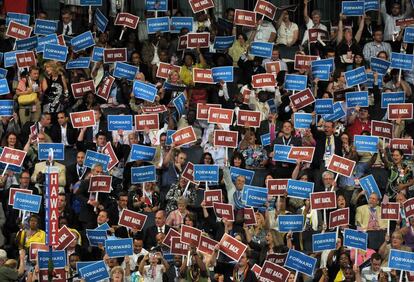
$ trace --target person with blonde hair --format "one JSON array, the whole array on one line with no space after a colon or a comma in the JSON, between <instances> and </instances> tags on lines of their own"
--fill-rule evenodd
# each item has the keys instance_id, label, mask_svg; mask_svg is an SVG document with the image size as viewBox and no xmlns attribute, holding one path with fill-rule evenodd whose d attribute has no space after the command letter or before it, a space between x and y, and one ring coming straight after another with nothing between
<instances>
[{"instance_id":1,"label":"person with blonde hair","mask_svg":"<svg viewBox=\"0 0 414 282\"><path fill-rule=\"evenodd\" d=\"M65 105L68 101L68 96L69 94L66 79L62 71L62 69L58 63L53 61L49 61L44 64L45 74L45 78L42 82L43 102L43 112L47 112L55 114L65 109Z\"/></svg>"}]
</instances>

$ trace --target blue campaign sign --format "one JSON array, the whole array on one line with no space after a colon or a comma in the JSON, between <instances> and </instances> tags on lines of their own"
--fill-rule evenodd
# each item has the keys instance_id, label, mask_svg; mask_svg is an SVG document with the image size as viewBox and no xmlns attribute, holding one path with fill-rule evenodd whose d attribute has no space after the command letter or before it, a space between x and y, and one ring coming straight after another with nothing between
<instances>
[{"instance_id":1,"label":"blue campaign sign","mask_svg":"<svg viewBox=\"0 0 414 282\"><path fill-rule=\"evenodd\" d=\"M152 11L167 11L168 9L168 1L166 0L146 0L145 5L145 10Z\"/></svg>"},{"instance_id":2,"label":"blue campaign sign","mask_svg":"<svg viewBox=\"0 0 414 282\"><path fill-rule=\"evenodd\" d=\"M111 228L107 222L104 222L106 223L100 225L96 228L93 230L100 230L107 231Z\"/></svg>"},{"instance_id":3,"label":"blue campaign sign","mask_svg":"<svg viewBox=\"0 0 414 282\"><path fill-rule=\"evenodd\" d=\"M380 74L386 74L389 68L391 63L390 62L379 58L374 57L372 58L371 59L371 64L370 62L371 68L371 70Z\"/></svg>"},{"instance_id":4,"label":"blue campaign sign","mask_svg":"<svg viewBox=\"0 0 414 282\"><path fill-rule=\"evenodd\" d=\"M329 115L334 113L333 106L333 99L329 98L325 99L316 99L315 102L315 110L316 114L325 115Z\"/></svg>"},{"instance_id":5,"label":"blue campaign sign","mask_svg":"<svg viewBox=\"0 0 414 282\"><path fill-rule=\"evenodd\" d=\"M404 103L405 101L405 92L403 91L399 91L401 92L382 92L381 97L381 108L385 109L388 108L388 104L399 103Z\"/></svg>"},{"instance_id":6,"label":"blue campaign sign","mask_svg":"<svg viewBox=\"0 0 414 282\"><path fill-rule=\"evenodd\" d=\"M259 208L260 207L264 207L268 197L268 193L267 189L262 189L260 190L249 190L247 191L246 202L246 206Z\"/></svg>"},{"instance_id":7,"label":"blue campaign sign","mask_svg":"<svg viewBox=\"0 0 414 282\"><path fill-rule=\"evenodd\" d=\"M14 111L13 112L14 101L12 100L0 100L0 116L12 116Z\"/></svg>"},{"instance_id":8,"label":"blue campaign sign","mask_svg":"<svg viewBox=\"0 0 414 282\"><path fill-rule=\"evenodd\" d=\"M41 160L47 160L48 158L50 149L54 150L53 151L53 158L56 160L63 160L65 159L64 148L64 144L62 143L38 143L38 159Z\"/></svg>"},{"instance_id":9,"label":"blue campaign sign","mask_svg":"<svg viewBox=\"0 0 414 282\"><path fill-rule=\"evenodd\" d=\"M154 102L156 94L157 94L157 89L155 85L136 80L135 79L133 86L133 91L134 95L136 98L151 102Z\"/></svg>"},{"instance_id":10,"label":"blue campaign sign","mask_svg":"<svg viewBox=\"0 0 414 282\"><path fill-rule=\"evenodd\" d=\"M334 68L334 59L332 58L327 58L329 59L316 60L311 62L311 66L313 67L318 66L329 66L330 68L330 72L332 72Z\"/></svg>"},{"instance_id":11,"label":"blue campaign sign","mask_svg":"<svg viewBox=\"0 0 414 282\"><path fill-rule=\"evenodd\" d=\"M370 11L379 11L379 0L365 0L364 3L364 10L365 12Z\"/></svg>"},{"instance_id":12,"label":"blue campaign sign","mask_svg":"<svg viewBox=\"0 0 414 282\"><path fill-rule=\"evenodd\" d=\"M298 112L294 113L294 127L298 129L305 129L310 128L311 122L312 124L312 118L313 120L312 114L308 113L296 113Z\"/></svg>"},{"instance_id":13,"label":"blue campaign sign","mask_svg":"<svg viewBox=\"0 0 414 282\"><path fill-rule=\"evenodd\" d=\"M266 101L269 106L270 112L272 113L276 113L277 111L277 107L274 99L270 99Z\"/></svg>"},{"instance_id":14,"label":"blue campaign sign","mask_svg":"<svg viewBox=\"0 0 414 282\"><path fill-rule=\"evenodd\" d=\"M365 83L367 79L366 73L365 71L365 67L361 67L345 72L345 76L346 82L348 87L350 87Z\"/></svg>"},{"instance_id":15,"label":"blue campaign sign","mask_svg":"<svg viewBox=\"0 0 414 282\"><path fill-rule=\"evenodd\" d=\"M365 84L368 88L373 88L374 86L374 75L371 71L371 73L367 73L367 80ZM384 75L380 74L378 74L377 85L379 89L382 89L383 83L383 79Z\"/></svg>"},{"instance_id":16,"label":"blue campaign sign","mask_svg":"<svg viewBox=\"0 0 414 282\"><path fill-rule=\"evenodd\" d=\"M108 131L113 131L122 130L129 131L133 130L133 119L132 115L108 115L107 118L108 127Z\"/></svg>"},{"instance_id":17,"label":"blue campaign sign","mask_svg":"<svg viewBox=\"0 0 414 282\"><path fill-rule=\"evenodd\" d=\"M180 116L184 114L185 112L186 97L185 97L184 93L181 93L180 95L175 98L174 97L173 103L175 107L180 115Z\"/></svg>"},{"instance_id":18,"label":"blue campaign sign","mask_svg":"<svg viewBox=\"0 0 414 282\"><path fill-rule=\"evenodd\" d=\"M19 23L23 25L29 26L30 24L30 16L29 14L25 14L10 12L7 13L6 22L6 26L8 26L11 20L12 21Z\"/></svg>"},{"instance_id":19,"label":"blue campaign sign","mask_svg":"<svg viewBox=\"0 0 414 282\"><path fill-rule=\"evenodd\" d=\"M252 190L265 192L266 190L267 192L267 188L256 186L249 185L245 184L243 188L242 195L242 200L245 204L247 200L247 193Z\"/></svg>"},{"instance_id":20,"label":"blue campaign sign","mask_svg":"<svg viewBox=\"0 0 414 282\"><path fill-rule=\"evenodd\" d=\"M278 228L279 232L288 232L290 231L295 232L299 232L303 231L304 223L304 216L302 215L279 215L278 218Z\"/></svg>"},{"instance_id":21,"label":"blue campaign sign","mask_svg":"<svg viewBox=\"0 0 414 282\"><path fill-rule=\"evenodd\" d=\"M403 40L404 43L414 43L414 27L406 27L404 31L404 35Z\"/></svg>"},{"instance_id":22,"label":"blue campaign sign","mask_svg":"<svg viewBox=\"0 0 414 282\"><path fill-rule=\"evenodd\" d=\"M245 183L249 185L251 185L253 181L255 173L253 170L244 169L232 166L231 168L230 166L230 172L231 178L233 183L235 183L237 177L240 176L244 176L245 178Z\"/></svg>"},{"instance_id":23,"label":"blue campaign sign","mask_svg":"<svg viewBox=\"0 0 414 282\"><path fill-rule=\"evenodd\" d=\"M103 260L97 262L96 263L90 264L79 269L79 273L81 277L85 279L86 282L96 282L104 280L109 278L109 274L106 268L106 266Z\"/></svg>"},{"instance_id":24,"label":"blue campaign sign","mask_svg":"<svg viewBox=\"0 0 414 282\"><path fill-rule=\"evenodd\" d=\"M148 34L150 34L158 32L169 32L169 27L170 29L169 22L169 17L159 17L157 18L149 18L146 20L147 24L147 28Z\"/></svg>"},{"instance_id":25,"label":"blue campaign sign","mask_svg":"<svg viewBox=\"0 0 414 282\"><path fill-rule=\"evenodd\" d=\"M52 259L54 268L64 268L66 265L66 254L65 250L55 250L50 252L48 251L39 251L38 254L38 265L40 270L44 270L49 268L49 262L50 256Z\"/></svg>"},{"instance_id":26,"label":"blue campaign sign","mask_svg":"<svg viewBox=\"0 0 414 282\"><path fill-rule=\"evenodd\" d=\"M104 49L103 47L99 47L95 46L93 49L92 56L92 61L95 62L102 62L103 60L103 55Z\"/></svg>"},{"instance_id":27,"label":"blue campaign sign","mask_svg":"<svg viewBox=\"0 0 414 282\"><path fill-rule=\"evenodd\" d=\"M38 45L38 37L36 36L32 36L34 37L25 38L27 39L16 40L16 50L31 50L35 49Z\"/></svg>"},{"instance_id":28,"label":"blue campaign sign","mask_svg":"<svg viewBox=\"0 0 414 282\"><path fill-rule=\"evenodd\" d=\"M186 28L191 32L193 29L193 18L191 17L171 17L170 26L170 32L173 33L180 33L180 32L182 28Z\"/></svg>"},{"instance_id":29,"label":"blue campaign sign","mask_svg":"<svg viewBox=\"0 0 414 282\"><path fill-rule=\"evenodd\" d=\"M290 179L288 181L287 189L287 193L289 197L299 198L302 199L306 199L310 198L310 194L313 193L314 187L314 183L312 182L308 182Z\"/></svg>"},{"instance_id":30,"label":"blue campaign sign","mask_svg":"<svg viewBox=\"0 0 414 282\"><path fill-rule=\"evenodd\" d=\"M73 50L74 52L78 52L82 50L84 50L95 45L95 41L94 39L91 31L87 31L77 36L72 38L70 42L70 45L73 46Z\"/></svg>"},{"instance_id":31,"label":"blue campaign sign","mask_svg":"<svg viewBox=\"0 0 414 282\"><path fill-rule=\"evenodd\" d=\"M198 182L218 182L219 180L219 166L217 165L207 165L195 164L194 167L194 180Z\"/></svg>"},{"instance_id":32,"label":"blue campaign sign","mask_svg":"<svg viewBox=\"0 0 414 282\"><path fill-rule=\"evenodd\" d=\"M66 62L68 51L68 47L56 44L46 44L44 45L43 58L45 59L54 60L62 62Z\"/></svg>"},{"instance_id":33,"label":"blue campaign sign","mask_svg":"<svg viewBox=\"0 0 414 282\"><path fill-rule=\"evenodd\" d=\"M99 10L101 9L96 9L95 14L95 25L96 25L98 30L103 33L104 32L105 32L107 25L109 21L107 17Z\"/></svg>"},{"instance_id":34,"label":"blue campaign sign","mask_svg":"<svg viewBox=\"0 0 414 282\"><path fill-rule=\"evenodd\" d=\"M358 135L354 135L354 144L357 152L365 152L375 154L378 150L378 146L379 138L380 137L376 136Z\"/></svg>"},{"instance_id":35,"label":"blue campaign sign","mask_svg":"<svg viewBox=\"0 0 414 282\"><path fill-rule=\"evenodd\" d=\"M414 55L408 54L398 53L392 52L391 57L391 68L406 70L410 71L411 70L412 70L414 63Z\"/></svg>"},{"instance_id":36,"label":"blue campaign sign","mask_svg":"<svg viewBox=\"0 0 414 282\"><path fill-rule=\"evenodd\" d=\"M0 79L6 78L8 70L3 68L0 68Z\"/></svg>"},{"instance_id":37,"label":"blue campaign sign","mask_svg":"<svg viewBox=\"0 0 414 282\"><path fill-rule=\"evenodd\" d=\"M89 241L89 244L92 246L99 246L99 244L105 245L105 241L107 240L107 231L103 230L87 229L86 230L86 235Z\"/></svg>"},{"instance_id":38,"label":"blue campaign sign","mask_svg":"<svg viewBox=\"0 0 414 282\"><path fill-rule=\"evenodd\" d=\"M267 146L271 144L270 139L270 133L266 133L268 134L264 134L260 136L262 146Z\"/></svg>"},{"instance_id":39,"label":"blue campaign sign","mask_svg":"<svg viewBox=\"0 0 414 282\"><path fill-rule=\"evenodd\" d=\"M90 57L79 57L79 58L72 60L68 61L66 65L66 69L84 69L89 68L90 63L91 59Z\"/></svg>"},{"instance_id":40,"label":"blue campaign sign","mask_svg":"<svg viewBox=\"0 0 414 282\"><path fill-rule=\"evenodd\" d=\"M76 268L78 271L82 268L92 264L97 262L95 261L79 261L77 262L76 263Z\"/></svg>"},{"instance_id":41,"label":"blue campaign sign","mask_svg":"<svg viewBox=\"0 0 414 282\"><path fill-rule=\"evenodd\" d=\"M133 167L131 169L131 183L135 184L139 183L152 182L156 181L156 170L154 165L149 165L151 166L147 166Z\"/></svg>"},{"instance_id":42,"label":"blue campaign sign","mask_svg":"<svg viewBox=\"0 0 414 282\"><path fill-rule=\"evenodd\" d=\"M336 121L346 116L346 114L342 106L341 102L336 102L335 104L334 102L333 109L334 113L333 114L325 115L323 117L325 121Z\"/></svg>"},{"instance_id":43,"label":"blue campaign sign","mask_svg":"<svg viewBox=\"0 0 414 282\"><path fill-rule=\"evenodd\" d=\"M225 50L230 48L233 44L235 40L235 36L234 35L232 36L216 36L215 38L214 45L214 49L219 50Z\"/></svg>"},{"instance_id":44,"label":"blue campaign sign","mask_svg":"<svg viewBox=\"0 0 414 282\"><path fill-rule=\"evenodd\" d=\"M322 81L329 81L330 75L330 66L322 65L313 65L311 69L313 77L315 78L319 78Z\"/></svg>"},{"instance_id":45,"label":"blue campaign sign","mask_svg":"<svg viewBox=\"0 0 414 282\"><path fill-rule=\"evenodd\" d=\"M343 1L342 4L342 14L346 16L360 16L364 15L365 11L365 5L364 1Z\"/></svg>"},{"instance_id":46,"label":"blue campaign sign","mask_svg":"<svg viewBox=\"0 0 414 282\"><path fill-rule=\"evenodd\" d=\"M313 277L313 275L315 268L317 260L316 258L309 256L299 251L293 250L295 249L290 249L287 256L285 261L284 266L295 270L306 275Z\"/></svg>"},{"instance_id":47,"label":"blue campaign sign","mask_svg":"<svg viewBox=\"0 0 414 282\"><path fill-rule=\"evenodd\" d=\"M133 81L135 78L136 74L139 70L139 67L134 66L126 63L120 62L115 62L115 68L113 72L113 76L120 79L124 78L128 80Z\"/></svg>"},{"instance_id":48,"label":"blue campaign sign","mask_svg":"<svg viewBox=\"0 0 414 282\"><path fill-rule=\"evenodd\" d=\"M132 255L134 250L133 245L133 239L131 238L126 238L124 239L119 239L107 240L105 243L105 249L106 253L110 258L123 257Z\"/></svg>"},{"instance_id":49,"label":"blue campaign sign","mask_svg":"<svg viewBox=\"0 0 414 282\"><path fill-rule=\"evenodd\" d=\"M80 0L80 5L83 6L102 6L102 0Z\"/></svg>"},{"instance_id":50,"label":"blue campaign sign","mask_svg":"<svg viewBox=\"0 0 414 282\"><path fill-rule=\"evenodd\" d=\"M100 164L103 166L103 170L106 171L107 171L107 169L110 159L109 155L102 154L94 151L88 150L87 151L85 157L84 165L89 168L91 168L96 164Z\"/></svg>"},{"instance_id":51,"label":"blue campaign sign","mask_svg":"<svg viewBox=\"0 0 414 282\"><path fill-rule=\"evenodd\" d=\"M368 234L365 232L355 230L351 229L345 229L344 234L344 241L343 245L350 248L360 249L366 251L367 247L368 239Z\"/></svg>"},{"instance_id":52,"label":"blue campaign sign","mask_svg":"<svg viewBox=\"0 0 414 282\"><path fill-rule=\"evenodd\" d=\"M168 146L172 144L172 135L177 131L175 130L167 130L167 134L166 145L168 145Z\"/></svg>"},{"instance_id":53,"label":"blue campaign sign","mask_svg":"<svg viewBox=\"0 0 414 282\"><path fill-rule=\"evenodd\" d=\"M372 174L367 176L359 179L360 185L362 188L362 189L366 191L366 198L368 199L372 193L376 193L380 199L381 197L382 199L382 195L376 182Z\"/></svg>"},{"instance_id":54,"label":"blue campaign sign","mask_svg":"<svg viewBox=\"0 0 414 282\"><path fill-rule=\"evenodd\" d=\"M307 77L308 76L304 75L286 74L285 79L284 89L288 90L297 91L301 91L307 88Z\"/></svg>"},{"instance_id":55,"label":"blue campaign sign","mask_svg":"<svg viewBox=\"0 0 414 282\"><path fill-rule=\"evenodd\" d=\"M222 81L227 82L233 82L233 66L225 66L223 67L216 67L211 69L212 71L212 75L214 82L218 82Z\"/></svg>"},{"instance_id":56,"label":"blue campaign sign","mask_svg":"<svg viewBox=\"0 0 414 282\"><path fill-rule=\"evenodd\" d=\"M57 36L54 32L54 34L50 34L44 37L37 37L38 43L37 42L36 52L39 53L43 52L44 50L44 45L47 44L59 44L59 41Z\"/></svg>"},{"instance_id":57,"label":"blue campaign sign","mask_svg":"<svg viewBox=\"0 0 414 282\"><path fill-rule=\"evenodd\" d=\"M290 153L291 146L276 144L274 146L274 152L273 161L286 162L292 163L296 163L296 160L290 159L288 157L289 151Z\"/></svg>"},{"instance_id":58,"label":"blue campaign sign","mask_svg":"<svg viewBox=\"0 0 414 282\"><path fill-rule=\"evenodd\" d=\"M134 144L133 144L131 148L129 162L134 161L153 161L156 149L157 148L142 145Z\"/></svg>"},{"instance_id":59,"label":"blue campaign sign","mask_svg":"<svg viewBox=\"0 0 414 282\"><path fill-rule=\"evenodd\" d=\"M5 77L4 79L0 79L0 95L5 95L10 93L10 91L7 79Z\"/></svg>"},{"instance_id":60,"label":"blue campaign sign","mask_svg":"<svg viewBox=\"0 0 414 282\"><path fill-rule=\"evenodd\" d=\"M12 67L16 64L16 54L22 53L26 51L23 50L20 50L16 51L12 51L4 53L4 58L3 56L4 62L4 66L5 68Z\"/></svg>"},{"instance_id":61,"label":"blue campaign sign","mask_svg":"<svg viewBox=\"0 0 414 282\"><path fill-rule=\"evenodd\" d=\"M414 252L402 251L395 249L391 249L389 254L388 261L388 266L389 268L403 271L413 272L414 270Z\"/></svg>"},{"instance_id":62,"label":"blue campaign sign","mask_svg":"<svg viewBox=\"0 0 414 282\"><path fill-rule=\"evenodd\" d=\"M15 195L13 208L19 210L27 211L35 213L39 213L39 211L42 199L42 196L29 194L18 192L16 192Z\"/></svg>"},{"instance_id":63,"label":"blue campaign sign","mask_svg":"<svg viewBox=\"0 0 414 282\"><path fill-rule=\"evenodd\" d=\"M335 250L336 248L336 232L326 232L328 233L313 234L312 237L312 244L313 252L321 252L327 250Z\"/></svg>"},{"instance_id":64,"label":"blue campaign sign","mask_svg":"<svg viewBox=\"0 0 414 282\"><path fill-rule=\"evenodd\" d=\"M252 42L251 46L250 47L249 55L254 56L266 58L271 58L272 54L273 47L273 43L263 42Z\"/></svg>"},{"instance_id":65,"label":"blue campaign sign","mask_svg":"<svg viewBox=\"0 0 414 282\"><path fill-rule=\"evenodd\" d=\"M349 92L345 93L346 102L346 106L349 108L358 107L356 106L363 107L367 107L369 106L368 95L368 91L361 91L359 92Z\"/></svg>"},{"instance_id":66,"label":"blue campaign sign","mask_svg":"<svg viewBox=\"0 0 414 282\"><path fill-rule=\"evenodd\" d=\"M35 22L34 30L34 34L41 35L47 35L55 33L57 29L58 23L57 21L40 19L36 19Z\"/></svg>"}]
</instances>

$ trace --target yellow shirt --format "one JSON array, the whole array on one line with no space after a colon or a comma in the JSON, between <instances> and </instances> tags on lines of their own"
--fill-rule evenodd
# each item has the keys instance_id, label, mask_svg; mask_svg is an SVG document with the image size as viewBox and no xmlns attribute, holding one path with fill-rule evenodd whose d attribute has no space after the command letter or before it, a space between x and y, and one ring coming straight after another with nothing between
<instances>
[{"instance_id":1,"label":"yellow shirt","mask_svg":"<svg viewBox=\"0 0 414 282\"><path fill-rule=\"evenodd\" d=\"M193 68L205 68L207 67L199 63L192 66L190 68L185 65L182 66L180 72L180 77L183 83L188 86L193 85Z\"/></svg>"},{"instance_id":2,"label":"yellow shirt","mask_svg":"<svg viewBox=\"0 0 414 282\"><path fill-rule=\"evenodd\" d=\"M23 230L21 235L19 244L22 245L24 245L25 248L29 248L31 243L40 243L45 244L46 240L46 235L45 231L39 229L36 233L32 234L32 236L31 237L27 237L27 233L26 230Z\"/></svg>"}]
</instances>

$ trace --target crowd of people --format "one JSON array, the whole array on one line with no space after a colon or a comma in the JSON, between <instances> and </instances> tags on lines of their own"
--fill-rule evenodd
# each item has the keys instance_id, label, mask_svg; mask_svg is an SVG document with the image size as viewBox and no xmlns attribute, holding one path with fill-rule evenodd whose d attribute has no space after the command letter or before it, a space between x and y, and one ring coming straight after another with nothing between
<instances>
[{"instance_id":1,"label":"crowd of people","mask_svg":"<svg viewBox=\"0 0 414 282\"><path fill-rule=\"evenodd\" d=\"M37 61L26 67L5 64L20 41L8 35L8 27L13 20L13 5L9 0L0 28L0 49L4 59L2 75L7 81L8 93L2 93L1 100L13 100L13 111L0 117L0 146L27 152L22 167L12 168L2 162L0 182L0 281L44 281L57 278L57 271L51 268L43 276L34 252L39 244L46 244L47 230L45 202L48 166L58 170L59 193L58 198L59 229L66 226L76 238L65 248L66 264L60 281L90 281L78 271L83 262L104 262L108 275L103 281L269 281L260 269L277 254L284 259L276 263L289 271L286 281L414 281L414 274L388 266L391 250L412 252L414 247L414 216L405 216L404 204L414 196L412 140L414 136L414 121L412 117L391 119L381 103L383 92L404 92L402 104L413 104L414 68L402 70L388 67L383 74L373 69L371 62L374 57L391 62L392 53L412 54L413 44L403 40L413 15L413 2L378 0L378 10L351 17L337 11L338 17L327 26L317 6L305 0L294 9L290 6L277 8L273 19L256 12L255 26L235 24L235 8L226 7L224 15L217 15L215 6L188 16L172 8L166 11L146 10L135 29L114 25L120 12L131 13L126 1L105 1L104 6L81 7L76 3L62 4L61 15L54 33L62 35L69 52L66 61L47 60L35 46L22 50L33 51ZM262 206L254 206L255 224L247 224L246 214L249 206L245 198L246 187L265 187L271 179L289 179L313 183L313 192L335 191L336 208L313 210L310 198L295 197L287 190L276 196L268 195ZM114 73L116 64L93 58L87 68L67 68L67 62L86 57L94 58L99 47L103 49L126 48L126 63L138 69L133 79L123 78ZM180 234L182 226L192 226L217 243L210 252L200 251L199 246L190 245L186 254L172 253L169 234ZM106 226L107 239L132 238L133 255L110 258L103 243L92 244L87 231ZM158 114L159 126L134 130L110 130L108 117L127 115L142 117L152 110ZM392 138L380 138L375 152L360 151L355 143L355 136L372 136L372 121L384 122L392 126ZM43 198L38 214L14 209L10 202L12 188L26 189ZM307 78L306 85L315 101L299 108L289 97L299 92L285 89L287 74L296 74ZM185 17L193 17L192 26L166 32L148 33L147 20L157 17ZM312 276L284 265L289 250L296 250L317 260ZM233 66L233 80L202 83L194 77L194 70ZM219 165L218 181L210 183L198 182L188 176L188 163L195 165ZM87 151L102 153L109 142L118 161L109 171L101 164L85 164ZM233 221L225 217L205 201L204 192L210 190L221 191L221 201L232 205ZM282 158L280 151L275 152L275 145L314 148L311 160ZM207 106L234 110L233 120L228 124L209 122L209 110L203 119L199 111ZM344 244L345 229L354 229L368 234L367 250L350 248ZM64 160L40 159L38 146L42 143L62 143L65 155ZM335 248L314 252L312 235L337 231ZM248 247L237 260L227 255L220 242L228 234ZM120 225L120 218L125 209L148 216L141 230ZM339 116L318 114L314 104L320 99L338 101L345 115ZM112 175L111 192L97 195L89 191L91 177ZM183 35L209 32L208 47L181 48ZM356 163L350 175L340 175L327 167L335 155ZM278 217L282 215L303 215L302 231L281 230ZM344 73L362 67L373 81L350 87ZM71 39L88 31L93 31L94 45L80 51L70 45ZM368 91L368 105L347 107L345 92ZM156 180L142 183L133 177L134 168L155 165ZM218 146L214 136L218 131L238 132L235 148ZM74 126L71 113L93 111L96 124L86 127ZM151 161L131 158L131 148L137 144L156 149ZM385 203L399 203L399 221L388 221L382 218L381 206ZM347 208L349 212L348 223L330 229L330 212ZM311 61L333 61L327 80L313 73ZM189 127L194 131L195 141L182 145L173 140L174 133ZM155 100L144 99L134 89L137 81L156 88ZM254 42L273 43L269 57L251 55ZM259 112L260 120L253 128L248 121L240 126L239 111ZM258 74L273 74L273 84L258 88L252 82ZM295 115L310 113L313 121L305 128L295 127ZM31 15L30 24L33 28L37 19L49 20L47 6ZM74 94L72 84L93 81L94 89ZM224 37L234 36L232 44L223 50L216 49L214 42ZM368 191L359 180L371 175L378 187L377 191ZM98 9L109 21L104 31L100 30L95 19ZM407 150L393 147L392 140L412 141ZM103 97L103 86L114 77L107 97ZM310 38L310 29L320 31L316 40ZM294 13L303 13L303 19L293 23ZM298 56L310 61L299 68ZM158 69L167 66L171 67L166 76ZM268 65L275 63L277 70L269 70ZM183 98L182 107L175 102Z\"/></svg>"}]
</instances>

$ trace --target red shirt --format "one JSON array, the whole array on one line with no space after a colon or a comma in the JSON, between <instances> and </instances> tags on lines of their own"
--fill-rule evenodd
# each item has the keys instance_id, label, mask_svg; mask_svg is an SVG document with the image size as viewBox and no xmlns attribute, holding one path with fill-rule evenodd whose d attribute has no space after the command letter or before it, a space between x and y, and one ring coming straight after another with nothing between
<instances>
[{"instance_id":1,"label":"red shirt","mask_svg":"<svg viewBox=\"0 0 414 282\"><path fill-rule=\"evenodd\" d=\"M371 121L369 120L365 122L363 122L358 118L356 118L353 123L352 125L348 126L348 132L350 139L353 139L354 135L361 135L363 131L366 131L371 132Z\"/></svg>"}]
</instances>

